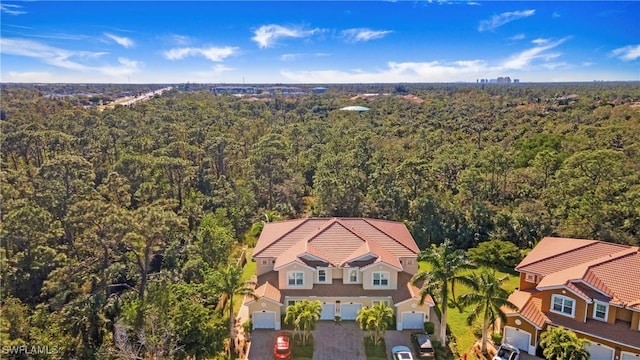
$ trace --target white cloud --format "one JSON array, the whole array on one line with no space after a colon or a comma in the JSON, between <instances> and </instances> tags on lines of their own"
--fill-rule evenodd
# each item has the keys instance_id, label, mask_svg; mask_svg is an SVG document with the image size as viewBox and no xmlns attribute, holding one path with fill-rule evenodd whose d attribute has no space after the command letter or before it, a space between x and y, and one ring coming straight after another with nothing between
<instances>
[{"instance_id":1,"label":"white cloud","mask_svg":"<svg viewBox=\"0 0 640 360\"><path fill-rule=\"evenodd\" d=\"M631 61L640 58L640 45L630 45L625 47L615 49L611 52L611 56L616 57L624 61Z\"/></svg>"},{"instance_id":2,"label":"white cloud","mask_svg":"<svg viewBox=\"0 0 640 360\"><path fill-rule=\"evenodd\" d=\"M319 29L303 30L305 29L290 27L286 27L275 24L271 24L269 25L264 25L254 31L254 35L251 39L258 43L259 48L264 48L273 47L279 38L302 38L311 36L320 31Z\"/></svg>"},{"instance_id":3,"label":"white cloud","mask_svg":"<svg viewBox=\"0 0 640 360\"><path fill-rule=\"evenodd\" d=\"M109 33L104 33L104 35L117 43L122 46L126 48L129 48L134 46L135 45L134 41L130 39L131 38L117 36Z\"/></svg>"},{"instance_id":4,"label":"white cloud","mask_svg":"<svg viewBox=\"0 0 640 360\"><path fill-rule=\"evenodd\" d=\"M559 40L552 42L546 39L536 39L531 42L536 45L536 46L516 54L512 56L501 65L502 69L519 70L526 69L531 66L532 62L536 60L550 61L560 56L560 53L549 53L548 51L558 46L568 40L570 37L566 37Z\"/></svg>"},{"instance_id":5,"label":"white cloud","mask_svg":"<svg viewBox=\"0 0 640 360\"><path fill-rule=\"evenodd\" d=\"M552 18L557 18L561 17L560 13L556 11L556 13L555 11L552 15Z\"/></svg>"},{"instance_id":6,"label":"white cloud","mask_svg":"<svg viewBox=\"0 0 640 360\"><path fill-rule=\"evenodd\" d=\"M520 40L523 40L525 37L525 35L523 34L517 34L513 36L508 39L514 41Z\"/></svg>"},{"instance_id":7,"label":"white cloud","mask_svg":"<svg viewBox=\"0 0 640 360\"><path fill-rule=\"evenodd\" d=\"M299 59L305 57L323 57L330 56L330 54L326 53L286 53L288 54L283 54L280 56L280 60L285 61L291 61Z\"/></svg>"},{"instance_id":8,"label":"white cloud","mask_svg":"<svg viewBox=\"0 0 640 360\"><path fill-rule=\"evenodd\" d=\"M37 59L46 64L64 69L82 72L97 72L108 76L119 77L127 76L137 71L141 63L123 58L118 58L118 65L111 65L107 64L95 65L89 64L108 54L104 52L96 52L69 50L53 47L36 41L17 38L0 38L0 52L4 54L27 57Z\"/></svg>"},{"instance_id":9,"label":"white cloud","mask_svg":"<svg viewBox=\"0 0 640 360\"><path fill-rule=\"evenodd\" d=\"M348 83L397 82L439 82L466 81L490 70L486 62L479 60L466 60L447 63L437 61L427 62L388 62L387 68L372 72L368 72L358 69L349 71L331 70L309 71L281 71L281 75L294 82L311 83Z\"/></svg>"},{"instance_id":10,"label":"white cloud","mask_svg":"<svg viewBox=\"0 0 640 360\"><path fill-rule=\"evenodd\" d=\"M481 21L478 30L481 31L492 31L503 25L518 19L525 18L531 16L535 14L535 9L520 11L509 12L505 12L498 15L494 15L491 19Z\"/></svg>"},{"instance_id":11,"label":"white cloud","mask_svg":"<svg viewBox=\"0 0 640 360\"><path fill-rule=\"evenodd\" d=\"M393 32L389 30L373 30L366 28L351 28L353 29L342 30L341 35L345 40L345 41L354 43L356 42L373 40L382 38Z\"/></svg>"},{"instance_id":12,"label":"white cloud","mask_svg":"<svg viewBox=\"0 0 640 360\"><path fill-rule=\"evenodd\" d=\"M163 55L170 60L179 60L189 56L202 56L213 62L218 62L222 61L226 58L237 53L238 49L239 48L227 46L225 47L216 47L200 48L196 47L176 48L165 51Z\"/></svg>"},{"instance_id":13,"label":"white cloud","mask_svg":"<svg viewBox=\"0 0 640 360\"><path fill-rule=\"evenodd\" d=\"M29 83L44 82L53 82L55 78L51 73L45 72L18 72L12 71L7 74L7 76L3 76L2 82L25 82Z\"/></svg>"},{"instance_id":14,"label":"white cloud","mask_svg":"<svg viewBox=\"0 0 640 360\"><path fill-rule=\"evenodd\" d=\"M473 1L469 1L468 3L467 1L467 5L474 6L478 6L482 5L478 2Z\"/></svg>"},{"instance_id":15,"label":"white cloud","mask_svg":"<svg viewBox=\"0 0 640 360\"><path fill-rule=\"evenodd\" d=\"M10 15L20 15L27 14L27 12L21 9L23 8L23 7L19 5L11 4L0 4L0 12L3 13Z\"/></svg>"}]
</instances>

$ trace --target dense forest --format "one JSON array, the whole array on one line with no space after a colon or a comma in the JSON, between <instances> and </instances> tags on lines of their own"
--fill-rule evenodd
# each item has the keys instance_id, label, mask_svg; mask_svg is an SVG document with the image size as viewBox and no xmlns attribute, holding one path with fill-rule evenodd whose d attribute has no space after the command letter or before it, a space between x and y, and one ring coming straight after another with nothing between
<instances>
[{"instance_id":1,"label":"dense forest","mask_svg":"<svg viewBox=\"0 0 640 360\"><path fill-rule=\"evenodd\" d=\"M488 240L506 240L525 250L547 235L586 238L636 245L640 242L640 83L568 83L564 84L460 85L329 85L325 94L254 98L218 95L180 85L145 102L103 110L81 106L75 97L49 96L40 88L3 84L1 96L1 228L2 324L0 331L2 346L30 344L48 347L47 359L101 359L147 357L210 358L221 352L228 331L224 313L215 309L222 291L215 280L243 246L252 247L263 221L312 216L344 216L388 219L405 222L422 250L449 238L457 248L466 250ZM362 105L371 109L362 113L338 110L347 105ZM359 94L378 92L378 96L354 97ZM92 85L92 96L101 91L99 85ZM110 99L118 86L108 85ZM13 358L39 357L22 353Z\"/></svg>"}]
</instances>

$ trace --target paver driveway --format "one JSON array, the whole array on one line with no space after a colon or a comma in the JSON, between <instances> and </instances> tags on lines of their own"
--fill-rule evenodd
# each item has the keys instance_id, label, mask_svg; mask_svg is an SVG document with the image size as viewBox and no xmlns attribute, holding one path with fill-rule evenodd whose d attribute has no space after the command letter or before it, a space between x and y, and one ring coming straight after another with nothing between
<instances>
[{"instance_id":1,"label":"paver driveway","mask_svg":"<svg viewBox=\"0 0 640 360\"><path fill-rule=\"evenodd\" d=\"M313 360L336 360L340 359L349 360L366 360L364 345L364 334L355 321L343 321L341 325L337 325L332 321L319 321L313 334L315 343Z\"/></svg>"},{"instance_id":2,"label":"paver driveway","mask_svg":"<svg viewBox=\"0 0 640 360\"><path fill-rule=\"evenodd\" d=\"M366 360L364 345L364 334L355 322L345 321L340 326L331 321L319 321L313 334L315 342L313 360ZM251 334L251 343L248 358L250 360L269 360L273 359L273 342L278 331L270 330L253 330Z\"/></svg>"}]
</instances>

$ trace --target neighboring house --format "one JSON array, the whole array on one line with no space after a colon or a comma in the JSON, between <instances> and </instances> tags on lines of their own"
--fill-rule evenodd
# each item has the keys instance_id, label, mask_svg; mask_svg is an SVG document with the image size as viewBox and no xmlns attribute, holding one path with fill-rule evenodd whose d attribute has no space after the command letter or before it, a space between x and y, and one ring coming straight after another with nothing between
<instances>
[{"instance_id":1,"label":"neighboring house","mask_svg":"<svg viewBox=\"0 0 640 360\"><path fill-rule=\"evenodd\" d=\"M257 298L246 303L254 328L279 329L287 306L304 299L321 301L322 305L321 320L333 320L338 316L343 320L355 320L359 309L381 302L393 308L396 314L397 329L422 329L424 322L429 320L430 309L434 304L431 296L425 299L424 304L420 305L419 289L410 283L411 278L418 270L418 247L404 224L395 222L362 218L308 218L269 223L265 224L252 256L257 263L257 285L255 291Z\"/></svg>"},{"instance_id":2,"label":"neighboring house","mask_svg":"<svg viewBox=\"0 0 640 360\"><path fill-rule=\"evenodd\" d=\"M587 348L591 354L591 360L640 360L640 253L638 247L620 245L601 241L546 237L517 265L516 269L520 274L520 287L508 299L520 309L516 311L505 309L508 321L504 325L504 341L535 355L542 333L550 326L561 326L575 332L579 337L588 339L591 343Z\"/></svg>"}]
</instances>

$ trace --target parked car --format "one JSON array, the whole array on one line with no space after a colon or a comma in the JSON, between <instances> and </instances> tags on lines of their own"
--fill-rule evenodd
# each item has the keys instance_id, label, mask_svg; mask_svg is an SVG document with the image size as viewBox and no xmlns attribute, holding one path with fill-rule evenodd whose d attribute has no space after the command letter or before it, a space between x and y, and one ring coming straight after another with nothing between
<instances>
[{"instance_id":1,"label":"parked car","mask_svg":"<svg viewBox=\"0 0 640 360\"><path fill-rule=\"evenodd\" d=\"M393 360L414 360L413 356L410 349L408 347L399 345L392 348L392 352Z\"/></svg>"},{"instance_id":2,"label":"parked car","mask_svg":"<svg viewBox=\"0 0 640 360\"><path fill-rule=\"evenodd\" d=\"M281 360L287 360L291 359L292 353L292 339L291 334L284 332L278 334L275 340L274 348L273 353L274 351L274 359Z\"/></svg>"},{"instance_id":3,"label":"parked car","mask_svg":"<svg viewBox=\"0 0 640 360\"><path fill-rule=\"evenodd\" d=\"M427 333L423 332L415 332L411 334L411 339L414 346L417 357L422 358L434 358L435 354L430 337Z\"/></svg>"},{"instance_id":4,"label":"parked car","mask_svg":"<svg viewBox=\"0 0 640 360\"><path fill-rule=\"evenodd\" d=\"M493 358L493 360L519 360L520 358L520 351L518 348L508 344L502 344L498 349L496 354Z\"/></svg>"}]
</instances>

